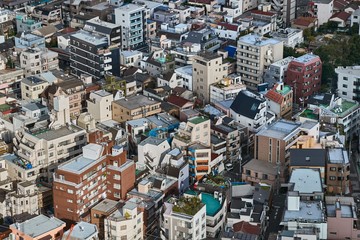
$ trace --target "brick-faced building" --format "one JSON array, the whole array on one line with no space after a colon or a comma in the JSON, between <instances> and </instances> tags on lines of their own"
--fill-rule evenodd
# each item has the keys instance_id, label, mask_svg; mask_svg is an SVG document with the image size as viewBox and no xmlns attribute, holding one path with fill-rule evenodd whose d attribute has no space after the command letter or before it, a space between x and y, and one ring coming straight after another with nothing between
<instances>
[{"instance_id":1,"label":"brick-faced building","mask_svg":"<svg viewBox=\"0 0 360 240\"><path fill-rule=\"evenodd\" d=\"M316 55L310 54L306 54L291 61L288 67L285 82L289 86L293 87L294 91L294 101L298 103L303 103L303 101L306 103L309 96L313 95L315 93L319 92L321 86L322 68L322 63L320 57Z\"/></svg>"},{"instance_id":2,"label":"brick-faced building","mask_svg":"<svg viewBox=\"0 0 360 240\"><path fill-rule=\"evenodd\" d=\"M53 193L55 216L61 219L66 219L72 221L90 221L90 213L89 209L103 199L106 198L113 200L125 199L127 192L134 187L135 177L135 165L133 161L126 159L126 153L121 147L115 146L111 148L111 145L101 145L92 143L83 147L83 154L65 163L58 168L54 175Z\"/></svg>"}]
</instances>

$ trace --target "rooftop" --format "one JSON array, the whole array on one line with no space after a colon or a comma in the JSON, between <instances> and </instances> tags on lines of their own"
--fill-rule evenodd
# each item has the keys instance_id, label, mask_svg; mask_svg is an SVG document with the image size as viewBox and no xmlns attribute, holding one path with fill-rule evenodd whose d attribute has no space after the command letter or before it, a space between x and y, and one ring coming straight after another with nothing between
<instances>
[{"instance_id":1,"label":"rooftop","mask_svg":"<svg viewBox=\"0 0 360 240\"><path fill-rule=\"evenodd\" d=\"M40 236L58 228L64 228L66 223L56 218L50 218L43 215L40 215L21 223L12 224L11 227L17 229L28 236L31 236L32 238L36 238Z\"/></svg>"},{"instance_id":2,"label":"rooftop","mask_svg":"<svg viewBox=\"0 0 360 240\"><path fill-rule=\"evenodd\" d=\"M221 208L222 205L219 199L213 198L215 197L211 194L207 193L201 193L201 202L206 205L206 215L210 216L214 216L218 213Z\"/></svg>"},{"instance_id":3,"label":"rooftop","mask_svg":"<svg viewBox=\"0 0 360 240\"><path fill-rule=\"evenodd\" d=\"M314 111L310 109L305 109L300 115L300 117L303 117L315 120L318 120L319 119L319 115L314 113Z\"/></svg>"},{"instance_id":4,"label":"rooftop","mask_svg":"<svg viewBox=\"0 0 360 240\"><path fill-rule=\"evenodd\" d=\"M317 192L323 192L323 187L322 185L320 173L318 169L302 168L298 168L300 169L293 169L291 173L291 177L290 178L289 183L294 183L294 186L293 191L296 191L300 193L298 194L311 194Z\"/></svg>"},{"instance_id":5,"label":"rooftop","mask_svg":"<svg viewBox=\"0 0 360 240\"><path fill-rule=\"evenodd\" d=\"M310 166L325 167L326 161L326 150L324 149L290 149L290 166L303 166L305 167Z\"/></svg>"},{"instance_id":6,"label":"rooftop","mask_svg":"<svg viewBox=\"0 0 360 240\"><path fill-rule=\"evenodd\" d=\"M347 151L341 148L329 148L328 151L328 159L329 163L336 164L348 164L349 162L348 154Z\"/></svg>"},{"instance_id":7,"label":"rooftop","mask_svg":"<svg viewBox=\"0 0 360 240\"><path fill-rule=\"evenodd\" d=\"M299 127L302 125L299 123L297 123L285 120L280 120L278 121L273 123L272 125L268 126L260 131L257 135L271 137L286 140L287 137L300 130Z\"/></svg>"},{"instance_id":8,"label":"rooftop","mask_svg":"<svg viewBox=\"0 0 360 240\"><path fill-rule=\"evenodd\" d=\"M256 170L257 172L261 172L264 174L266 174L274 176L277 174L276 165L266 161L262 161L255 159L253 159L244 165L244 169L251 170Z\"/></svg>"},{"instance_id":9,"label":"rooftop","mask_svg":"<svg viewBox=\"0 0 360 240\"><path fill-rule=\"evenodd\" d=\"M190 198L181 197L180 199L176 201L176 205L174 205L172 209L174 211L172 212L183 213L189 215L195 215L198 211L202 210L201 209L204 205L199 198L195 197L188 197Z\"/></svg>"},{"instance_id":10,"label":"rooftop","mask_svg":"<svg viewBox=\"0 0 360 240\"><path fill-rule=\"evenodd\" d=\"M193 124L199 124L209 120L207 117L201 116L198 116L188 119L189 122Z\"/></svg>"},{"instance_id":11,"label":"rooftop","mask_svg":"<svg viewBox=\"0 0 360 240\"><path fill-rule=\"evenodd\" d=\"M244 36L243 36L239 38L239 42L252 45L261 46L271 45L281 43L281 41L271 38L264 38L260 35L256 34L249 34Z\"/></svg>"},{"instance_id":12,"label":"rooftop","mask_svg":"<svg viewBox=\"0 0 360 240\"><path fill-rule=\"evenodd\" d=\"M327 204L326 208L327 210L327 216L330 217L336 217L336 210L339 209L340 209L342 218L356 218L356 214L354 211L352 206L350 205L341 204L340 202L336 202L335 204Z\"/></svg>"},{"instance_id":13,"label":"rooftop","mask_svg":"<svg viewBox=\"0 0 360 240\"><path fill-rule=\"evenodd\" d=\"M153 105L159 103L158 101L154 100L151 99L142 95L136 95L124 99L120 99L113 102L124 107L131 110L139 108L146 106Z\"/></svg>"},{"instance_id":14,"label":"rooftop","mask_svg":"<svg viewBox=\"0 0 360 240\"><path fill-rule=\"evenodd\" d=\"M99 212L107 213L111 213L116 210L116 205L117 207L118 202L113 200L107 199L105 199L92 208L92 210L101 211Z\"/></svg>"},{"instance_id":15,"label":"rooftop","mask_svg":"<svg viewBox=\"0 0 360 240\"><path fill-rule=\"evenodd\" d=\"M335 69L336 73L346 74L351 75L360 76L360 66L349 66L345 67L339 67ZM360 12L360 9L358 9L359 10Z\"/></svg>"},{"instance_id":16,"label":"rooftop","mask_svg":"<svg viewBox=\"0 0 360 240\"><path fill-rule=\"evenodd\" d=\"M338 115L343 116L350 112L350 110L354 109L360 105L356 102L351 102L346 100L342 100L342 101L341 105L338 105L331 109L332 112L337 114Z\"/></svg>"},{"instance_id":17,"label":"rooftop","mask_svg":"<svg viewBox=\"0 0 360 240\"><path fill-rule=\"evenodd\" d=\"M97 225L89 223L81 221L82 222L79 222L74 226L72 230L69 230L64 233L64 236L66 236L70 239L76 239L88 240L93 239L92 237L96 236L97 238L98 232ZM70 234L70 238L69 237Z\"/></svg>"},{"instance_id":18,"label":"rooftop","mask_svg":"<svg viewBox=\"0 0 360 240\"><path fill-rule=\"evenodd\" d=\"M32 135L37 137L39 139L43 139L49 141L56 139L76 133L80 131L84 131L84 130L75 125L70 125L72 126L63 126L57 129L48 129L50 128L45 129L35 132L32 133Z\"/></svg>"},{"instance_id":19,"label":"rooftop","mask_svg":"<svg viewBox=\"0 0 360 240\"><path fill-rule=\"evenodd\" d=\"M294 210L285 210L283 221L289 222L290 221L296 221L303 222L301 221L314 222L324 222L324 218L323 209L319 206L321 206L320 201L300 201L300 207L298 211Z\"/></svg>"},{"instance_id":20,"label":"rooftop","mask_svg":"<svg viewBox=\"0 0 360 240\"><path fill-rule=\"evenodd\" d=\"M73 37L89 43L95 45L101 45L106 44L108 43L108 39L105 37L97 34L93 34L89 32L82 30L79 31L71 35L71 37Z\"/></svg>"},{"instance_id":21,"label":"rooftop","mask_svg":"<svg viewBox=\"0 0 360 240\"><path fill-rule=\"evenodd\" d=\"M309 62L317 59L320 60L319 56L312 54L306 54L304 55L303 55L299 57L294 59L293 61L296 62L303 63L307 63Z\"/></svg>"}]
</instances>

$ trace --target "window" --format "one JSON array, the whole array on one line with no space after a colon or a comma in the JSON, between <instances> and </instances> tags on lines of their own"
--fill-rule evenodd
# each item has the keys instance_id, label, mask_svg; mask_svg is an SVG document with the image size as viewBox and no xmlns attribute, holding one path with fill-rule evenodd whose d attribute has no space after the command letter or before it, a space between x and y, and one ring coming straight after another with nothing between
<instances>
[{"instance_id":1,"label":"window","mask_svg":"<svg viewBox=\"0 0 360 240\"><path fill-rule=\"evenodd\" d=\"M73 190L69 189L66 191L70 194L73 194Z\"/></svg>"},{"instance_id":2,"label":"window","mask_svg":"<svg viewBox=\"0 0 360 240\"><path fill-rule=\"evenodd\" d=\"M268 175L267 174L263 174L263 179L266 180L268 179Z\"/></svg>"},{"instance_id":3,"label":"window","mask_svg":"<svg viewBox=\"0 0 360 240\"><path fill-rule=\"evenodd\" d=\"M125 225L121 226L120 230L121 229L122 230L126 230L128 228L126 227L128 226Z\"/></svg>"},{"instance_id":4,"label":"window","mask_svg":"<svg viewBox=\"0 0 360 240\"><path fill-rule=\"evenodd\" d=\"M343 84L343 86L342 84L343 88L347 88L348 87L347 84Z\"/></svg>"},{"instance_id":5,"label":"window","mask_svg":"<svg viewBox=\"0 0 360 240\"><path fill-rule=\"evenodd\" d=\"M330 171L336 171L336 167L330 167Z\"/></svg>"},{"instance_id":6,"label":"window","mask_svg":"<svg viewBox=\"0 0 360 240\"><path fill-rule=\"evenodd\" d=\"M329 180L334 181L336 180L336 177L334 176L329 176Z\"/></svg>"}]
</instances>

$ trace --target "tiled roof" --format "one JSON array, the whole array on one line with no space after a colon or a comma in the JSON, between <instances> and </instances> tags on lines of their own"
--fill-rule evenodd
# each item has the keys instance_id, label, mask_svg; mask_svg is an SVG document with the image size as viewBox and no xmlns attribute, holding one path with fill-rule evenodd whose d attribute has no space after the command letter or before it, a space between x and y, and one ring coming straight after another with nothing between
<instances>
[{"instance_id":1,"label":"tiled roof","mask_svg":"<svg viewBox=\"0 0 360 240\"><path fill-rule=\"evenodd\" d=\"M260 235L261 231L260 227L257 225L252 225L249 223L244 221L240 221L240 222L234 224L233 227L234 232L239 232L251 234L258 235Z\"/></svg>"},{"instance_id":2,"label":"tiled roof","mask_svg":"<svg viewBox=\"0 0 360 240\"><path fill-rule=\"evenodd\" d=\"M227 30L236 31L237 31L239 26L237 25L227 23L221 22L217 24L219 25L227 29Z\"/></svg>"},{"instance_id":3,"label":"tiled roof","mask_svg":"<svg viewBox=\"0 0 360 240\"><path fill-rule=\"evenodd\" d=\"M350 13L344 12L340 12L336 13L329 19L338 18L344 21L345 22L348 20L351 15Z\"/></svg>"},{"instance_id":4,"label":"tiled roof","mask_svg":"<svg viewBox=\"0 0 360 240\"><path fill-rule=\"evenodd\" d=\"M266 12L259 10L252 10L251 13L254 14L264 15L268 16L272 16L276 15L276 13L270 12Z\"/></svg>"},{"instance_id":5,"label":"tiled roof","mask_svg":"<svg viewBox=\"0 0 360 240\"><path fill-rule=\"evenodd\" d=\"M304 26L308 27L310 24L315 22L316 18L310 17L302 17L295 19L293 23L296 25Z\"/></svg>"},{"instance_id":6,"label":"tiled roof","mask_svg":"<svg viewBox=\"0 0 360 240\"><path fill-rule=\"evenodd\" d=\"M189 103L191 102L186 99L182 97L174 95L170 95L167 100L167 102L172 104L181 108L182 107L188 103Z\"/></svg>"},{"instance_id":7,"label":"tiled roof","mask_svg":"<svg viewBox=\"0 0 360 240\"><path fill-rule=\"evenodd\" d=\"M279 93L272 89L270 89L265 95L266 98L270 99L270 100L279 104L281 104L283 101L284 97Z\"/></svg>"}]
</instances>

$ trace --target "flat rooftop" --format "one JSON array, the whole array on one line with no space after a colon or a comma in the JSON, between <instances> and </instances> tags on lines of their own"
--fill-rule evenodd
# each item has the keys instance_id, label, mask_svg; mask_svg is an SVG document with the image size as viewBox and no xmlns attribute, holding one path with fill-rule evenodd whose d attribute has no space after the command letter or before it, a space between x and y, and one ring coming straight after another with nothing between
<instances>
[{"instance_id":1,"label":"flat rooftop","mask_svg":"<svg viewBox=\"0 0 360 240\"><path fill-rule=\"evenodd\" d=\"M31 134L39 139L43 139L49 141L60 138L66 136L67 136L80 131L84 131L84 130L74 125L70 125L72 126L63 126L57 129L47 129L41 130L33 133Z\"/></svg>"},{"instance_id":2,"label":"flat rooftop","mask_svg":"<svg viewBox=\"0 0 360 240\"><path fill-rule=\"evenodd\" d=\"M304 55L303 55L299 57L294 59L293 61L296 62L303 63L307 63L316 59L319 59L320 60L318 56L313 54L306 54Z\"/></svg>"},{"instance_id":3,"label":"flat rooftop","mask_svg":"<svg viewBox=\"0 0 360 240\"><path fill-rule=\"evenodd\" d=\"M209 216L215 216L219 211L221 209L222 203L211 194L207 193L201 193L201 202L205 204L206 206L206 215Z\"/></svg>"},{"instance_id":4,"label":"flat rooftop","mask_svg":"<svg viewBox=\"0 0 360 240\"><path fill-rule=\"evenodd\" d=\"M350 66L346 67L339 67L335 69L335 72L338 73L349 75L355 75L356 77L360 76L360 66Z\"/></svg>"},{"instance_id":5,"label":"flat rooftop","mask_svg":"<svg viewBox=\"0 0 360 240\"><path fill-rule=\"evenodd\" d=\"M348 164L349 162L348 154L347 151L341 148L329 148L328 151L328 159L329 163L336 164Z\"/></svg>"},{"instance_id":6,"label":"flat rooftop","mask_svg":"<svg viewBox=\"0 0 360 240\"><path fill-rule=\"evenodd\" d=\"M105 213L111 213L116 210L116 206L118 205L118 202L113 200L107 199L105 199L99 203L92 208L94 210L99 211Z\"/></svg>"},{"instance_id":7,"label":"flat rooftop","mask_svg":"<svg viewBox=\"0 0 360 240\"><path fill-rule=\"evenodd\" d=\"M279 67L283 66L287 66L291 61L295 59L293 56L288 56L290 57L285 58L271 64L271 66L279 66Z\"/></svg>"},{"instance_id":8,"label":"flat rooftop","mask_svg":"<svg viewBox=\"0 0 360 240\"><path fill-rule=\"evenodd\" d=\"M294 222L298 221L300 222L304 221L311 222L318 222L320 223L325 221L321 206L319 201L300 201L300 206L299 211L294 210L296 211L285 210L283 221L289 222L290 221Z\"/></svg>"},{"instance_id":9,"label":"flat rooftop","mask_svg":"<svg viewBox=\"0 0 360 240\"><path fill-rule=\"evenodd\" d=\"M64 236L69 236L69 234L71 235L70 239L85 239L83 240L91 239L96 236L97 238L98 233L97 226L94 224L89 223L81 221L82 222L78 222L74 227L72 231L71 230L66 231L64 234Z\"/></svg>"},{"instance_id":10,"label":"flat rooftop","mask_svg":"<svg viewBox=\"0 0 360 240\"><path fill-rule=\"evenodd\" d=\"M271 125L264 128L256 135L271 137L279 139L285 139L291 134L297 130L299 130L299 127L302 125L299 123L297 123L289 121L283 120L279 120Z\"/></svg>"},{"instance_id":11,"label":"flat rooftop","mask_svg":"<svg viewBox=\"0 0 360 240\"><path fill-rule=\"evenodd\" d=\"M355 108L360 105L356 102L352 102L344 100L343 100L341 104L341 105L336 106L332 109L330 110L334 113L340 116L342 116L347 115L345 114L352 112L349 110L355 109Z\"/></svg>"},{"instance_id":12,"label":"flat rooftop","mask_svg":"<svg viewBox=\"0 0 360 240\"><path fill-rule=\"evenodd\" d=\"M13 224L11 226L12 228L16 228L18 229L26 235L33 237L31 238L36 238L41 235L45 234L51 231L61 227L65 227L65 222L61 221L60 219L54 218L50 218L43 215L40 215L21 223Z\"/></svg>"},{"instance_id":13,"label":"flat rooftop","mask_svg":"<svg viewBox=\"0 0 360 240\"><path fill-rule=\"evenodd\" d=\"M282 41L277 40L273 38L264 38L260 35L256 34L250 34L243 36L239 38L239 42L251 45L260 46L264 46L268 45L277 44L281 42Z\"/></svg>"},{"instance_id":14,"label":"flat rooftop","mask_svg":"<svg viewBox=\"0 0 360 240\"><path fill-rule=\"evenodd\" d=\"M89 32L82 30L79 31L71 35L71 37L73 37L89 43L94 45L98 45L107 44L108 41L107 38L96 34L93 34Z\"/></svg>"},{"instance_id":15,"label":"flat rooftop","mask_svg":"<svg viewBox=\"0 0 360 240\"><path fill-rule=\"evenodd\" d=\"M298 168L300 169L294 169L292 170L290 178L289 183L294 183L294 186L293 191L297 191L300 195L303 194L312 194L316 192L323 192L323 187L322 185L320 173L318 169L302 168Z\"/></svg>"},{"instance_id":16,"label":"flat rooftop","mask_svg":"<svg viewBox=\"0 0 360 240\"><path fill-rule=\"evenodd\" d=\"M341 202L337 202L334 204L328 204L326 205L327 215L329 217L336 217L336 209L340 209L342 218L357 218L352 206L350 205L346 205L339 203Z\"/></svg>"},{"instance_id":17,"label":"flat rooftop","mask_svg":"<svg viewBox=\"0 0 360 240\"><path fill-rule=\"evenodd\" d=\"M81 156L79 156L67 162L63 165L59 166L58 170L62 170L70 172L82 172L89 168L91 165L92 164L96 162L96 160L88 158Z\"/></svg>"},{"instance_id":18,"label":"flat rooftop","mask_svg":"<svg viewBox=\"0 0 360 240\"><path fill-rule=\"evenodd\" d=\"M144 106L154 105L155 104L159 103L159 102L155 100L151 100L151 99L142 95L136 95L124 99L120 99L113 102L124 107L131 110L140 108Z\"/></svg>"},{"instance_id":19,"label":"flat rooftop","mask_svg":"<svg viewBox=\"0 0 360 240\"><path fill-rule=\"evenodd\" d=\"M198 116L188 119L189 122L193 124L199 124L209 120L207 117L203 116Z\"/></svg>"},{"instance_id":20,"label":"flat rooftop","mask_svg":"<svg viewBox=\"0 0 360 240\"><path fill-rule=\"evenodd\" d=\"M244 167L245 169L250 170L256 170L257 172L261 172L264 174L273 175L273 176L277 175L276 164L271 163L267 161L263 161L255 159L253 159L244 165Z\"/></svg>"}]
</instances>

